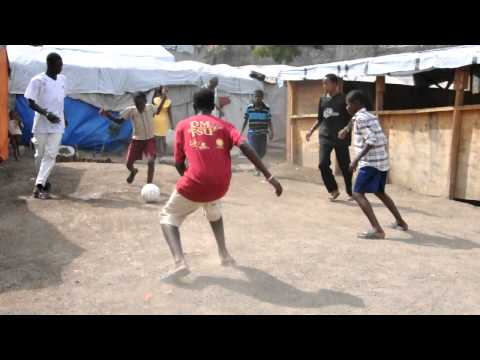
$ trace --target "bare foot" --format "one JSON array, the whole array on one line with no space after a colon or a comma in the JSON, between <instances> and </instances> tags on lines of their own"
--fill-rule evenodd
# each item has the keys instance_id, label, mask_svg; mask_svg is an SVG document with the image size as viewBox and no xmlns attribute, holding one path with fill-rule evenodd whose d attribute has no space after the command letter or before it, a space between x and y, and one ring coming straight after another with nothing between
<instances>
[{"instance_id":1,"label":"bare foot","mask_svg":"<svg viewBox=\"0 0 480 360\"><path fill-rule=\"evenodd\" d=\"M229 255L221 257L221 265L225 267L233 267L237 265L236 261Z\"/></svg>"},{"instance_id":2,"label":"bare foot","mask_svg":"<svg viewBox=\"0 0 480 360\"><path fill-rule=\"evenodd\" d=\"M408 231L408 224L404 221L403 220L400 222L395 222L391 224L391 228L404 231Z\"/></svg>"},{"instance_id":3,"label":"bare foot","mask_svg":"<svg viewBox=\"0 0 480 360\"><path fill-rule=\"evenodd\" d=\"M181 263L176 264L174 269L170 271L162 277L162 281L169 281L174 280L188 276L191 272L188 266L185 262L181 262Z\"/></svg>"},{"instance_id":4,"label":"bare foot","mask_svg":"<svg viewBox=\"0 0 480 360\"><path fill-rule=\"evenodd\" d=\"M138 169L135 168L131 173L130 171L130 174L127 179L127 183L131 184L134 180L135 177L138 172Z\"/></svg>"}]
</instances>

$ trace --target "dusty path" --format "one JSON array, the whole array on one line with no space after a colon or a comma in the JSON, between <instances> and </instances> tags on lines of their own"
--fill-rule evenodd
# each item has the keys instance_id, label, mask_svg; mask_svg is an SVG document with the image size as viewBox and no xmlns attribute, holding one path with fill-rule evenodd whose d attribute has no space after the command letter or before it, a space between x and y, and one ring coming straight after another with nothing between
<instances>
[{"instance_id":1,"label":"dusty path","mask_svg":"<svg viewBox=\"0 0 480 360\"><path fill-rule=\"evenodd\" d=\"M268 184L253 176L244 160L237 159L231 190L223 203L228 245L241 266L237 269L225 269L218 265L215 243L208 224L199 211L182 228L183 243L195 273L181 284L164 284L158 279L171 264L170 255L159 228L158 213L161 205L142 204L139 194L146 177L146 165L140 165L141 170L133 186L125 184L126 172L122 164L68 163L60 164L53 178L58 199L44 202L31 199L31 170L29 160L4 164L0 170L0 314L473 314L480 314L480 209L467 204L422 196L390 185L389 190L411 226L410 233L388 230L386 240L357 240L355 234L366 228L366 221L356 206L348 202L329 203L316 171L296 168L280 164L281 158L274 156L268 161L285 186L285 196L277 200ZM174 186L177 176L172 166L159 165L155 180L161 187L164 202ZM389 213L374 200L378 217L385 224L391 221Z\"/></svg>"}]
</instances>

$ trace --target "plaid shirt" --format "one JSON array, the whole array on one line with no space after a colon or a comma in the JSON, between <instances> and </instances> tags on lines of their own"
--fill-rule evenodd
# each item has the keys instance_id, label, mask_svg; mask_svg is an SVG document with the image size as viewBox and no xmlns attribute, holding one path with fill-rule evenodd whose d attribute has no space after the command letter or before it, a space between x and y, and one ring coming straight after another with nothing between
<instances>
[{"instance_id":1,"label":"plaid shirt","mask_svg":"<svg viewBox=\"0 0 480 360\"><path fill-rule=\"evenodd\" d=\"M361 152L365 147L368 144L373 146L365 156L361 159L360 159L358 167L360 168L368 166L376 168L381 171L389 171L389 159L387 149L387 140L385 135L376 116L370 113L364 108L363 108L354 115L354 144L357 154Z\"/></svg>"}]
</instances>

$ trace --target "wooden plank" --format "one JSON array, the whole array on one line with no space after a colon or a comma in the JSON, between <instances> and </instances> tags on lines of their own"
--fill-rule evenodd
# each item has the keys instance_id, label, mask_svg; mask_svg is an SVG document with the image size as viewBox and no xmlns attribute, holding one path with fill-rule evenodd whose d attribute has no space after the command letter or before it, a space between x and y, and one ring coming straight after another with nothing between
<instances>
[{"instance_id":1,"label":"wooden plank","mask_svg":"<svg viewBox=\"0 0 480 360\"><path fill-rule=\"evenodd\" d=\"M286 149L287 153L286 156L288 163L293 163L293 147L294 149L293 140L293 129L294 123L292 120L292 116L294 112L294 96L293 91L294 93L294 87L291 81L287 81L287 86L288 108L287 114L287 118L286 141Z\"/></svg>"},{"instance_id":2,"label":"wooden plank","mask_svg":"<svg viewBox=\"0 0 480 360\"><path fill-rule=\"evenodd\" d=\"M448 197L449 154L452 131L452 121L453 111L449 112L439 112L415 114L407 114L385 115L382 119L382 125L389 138L389 147L390 165L389 178L392 184L399 185L425 195Z\"/></svg>"},{"instance_id":3,"label":"wooden plank","mask_svg":"<svg viewBox=\"0 0 480 360\"><path fill-rule=\"evenodd\" d=\"M480 110L475 111L463 111L461 123L461 132L458 156L455 198L467 200L473 200L480 201Z\"/></svg>"},{"instance_id":4,"label":"wooden plank","mask_svg":"<svg viewBox=\"0 0 480 360\"><path fill-rule=\"evenodd\" d=\"M383 110L384 106L384 102L385 82L385 76L377 76L375 86L376 86L375 107L376 112Z\"/></svg>"},{"instance_id":5,"label":"wooden plank","mask_svg":"<svg viewBox=\"0 0 480 360\"><path fill-rule=\"evenodd\" d=\"M464 90L468 84L468 72L464 69L456 69L455 73L454 86L456 92L455 97L455 108L453 115L452 136L451 141L449 161L449 198L453 199L455 194L458 165L458 158L461 130L462 111L458 108L464 104Z\"/></svg>"},{"instance_id":6,"label":"wooden plank","mask_svg":"<svg viewBox=\"0 0 480 360\"><path fill-rule=\"evenodd\" d=\"M417 114L428 113L439 112L443 112L454 111L454 106L450 106L448 107L426 108L420 109L416 109L394 110L385 110L376 112L377 115L388 115L407 114Z\"/></svg>"}]
</instances>

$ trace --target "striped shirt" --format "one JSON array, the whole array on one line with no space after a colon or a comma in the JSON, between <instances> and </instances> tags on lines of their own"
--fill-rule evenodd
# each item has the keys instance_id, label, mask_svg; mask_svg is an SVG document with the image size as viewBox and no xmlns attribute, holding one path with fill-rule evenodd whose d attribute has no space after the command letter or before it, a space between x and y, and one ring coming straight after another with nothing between
<instances>
[{"instance_id":1,"label":"striped shirt","mask_svg":"<svg viewBox=\"0 0 480 360\"><path fill-rule=\"evenodd\" d=\"M387 149L387 140L385 135L376 116L370 113L365 108L361 108L353 117L354 124L354 146L357 153L360 153L365 147L368 144L373 146L369 151L359 162L359 168L368 166L373 167L381 171L389 171L389 159Z\"/></svg>"},{"instance_id":2,"label":"striped shirt","mask_svg":"<svg viewBox=\"0 0 480 360\"><path fill-rule=\"evenodd\" d=\"M244 118L248 123L249 127L248 134L254 134L258 135L263 134L267 134L269 129L269 123L271 120L271 115L270 108L266 104L262 103L262 107L259 109L256 108L254 104L249 104L247 107Z\"/></svg>"}]
</instances>

